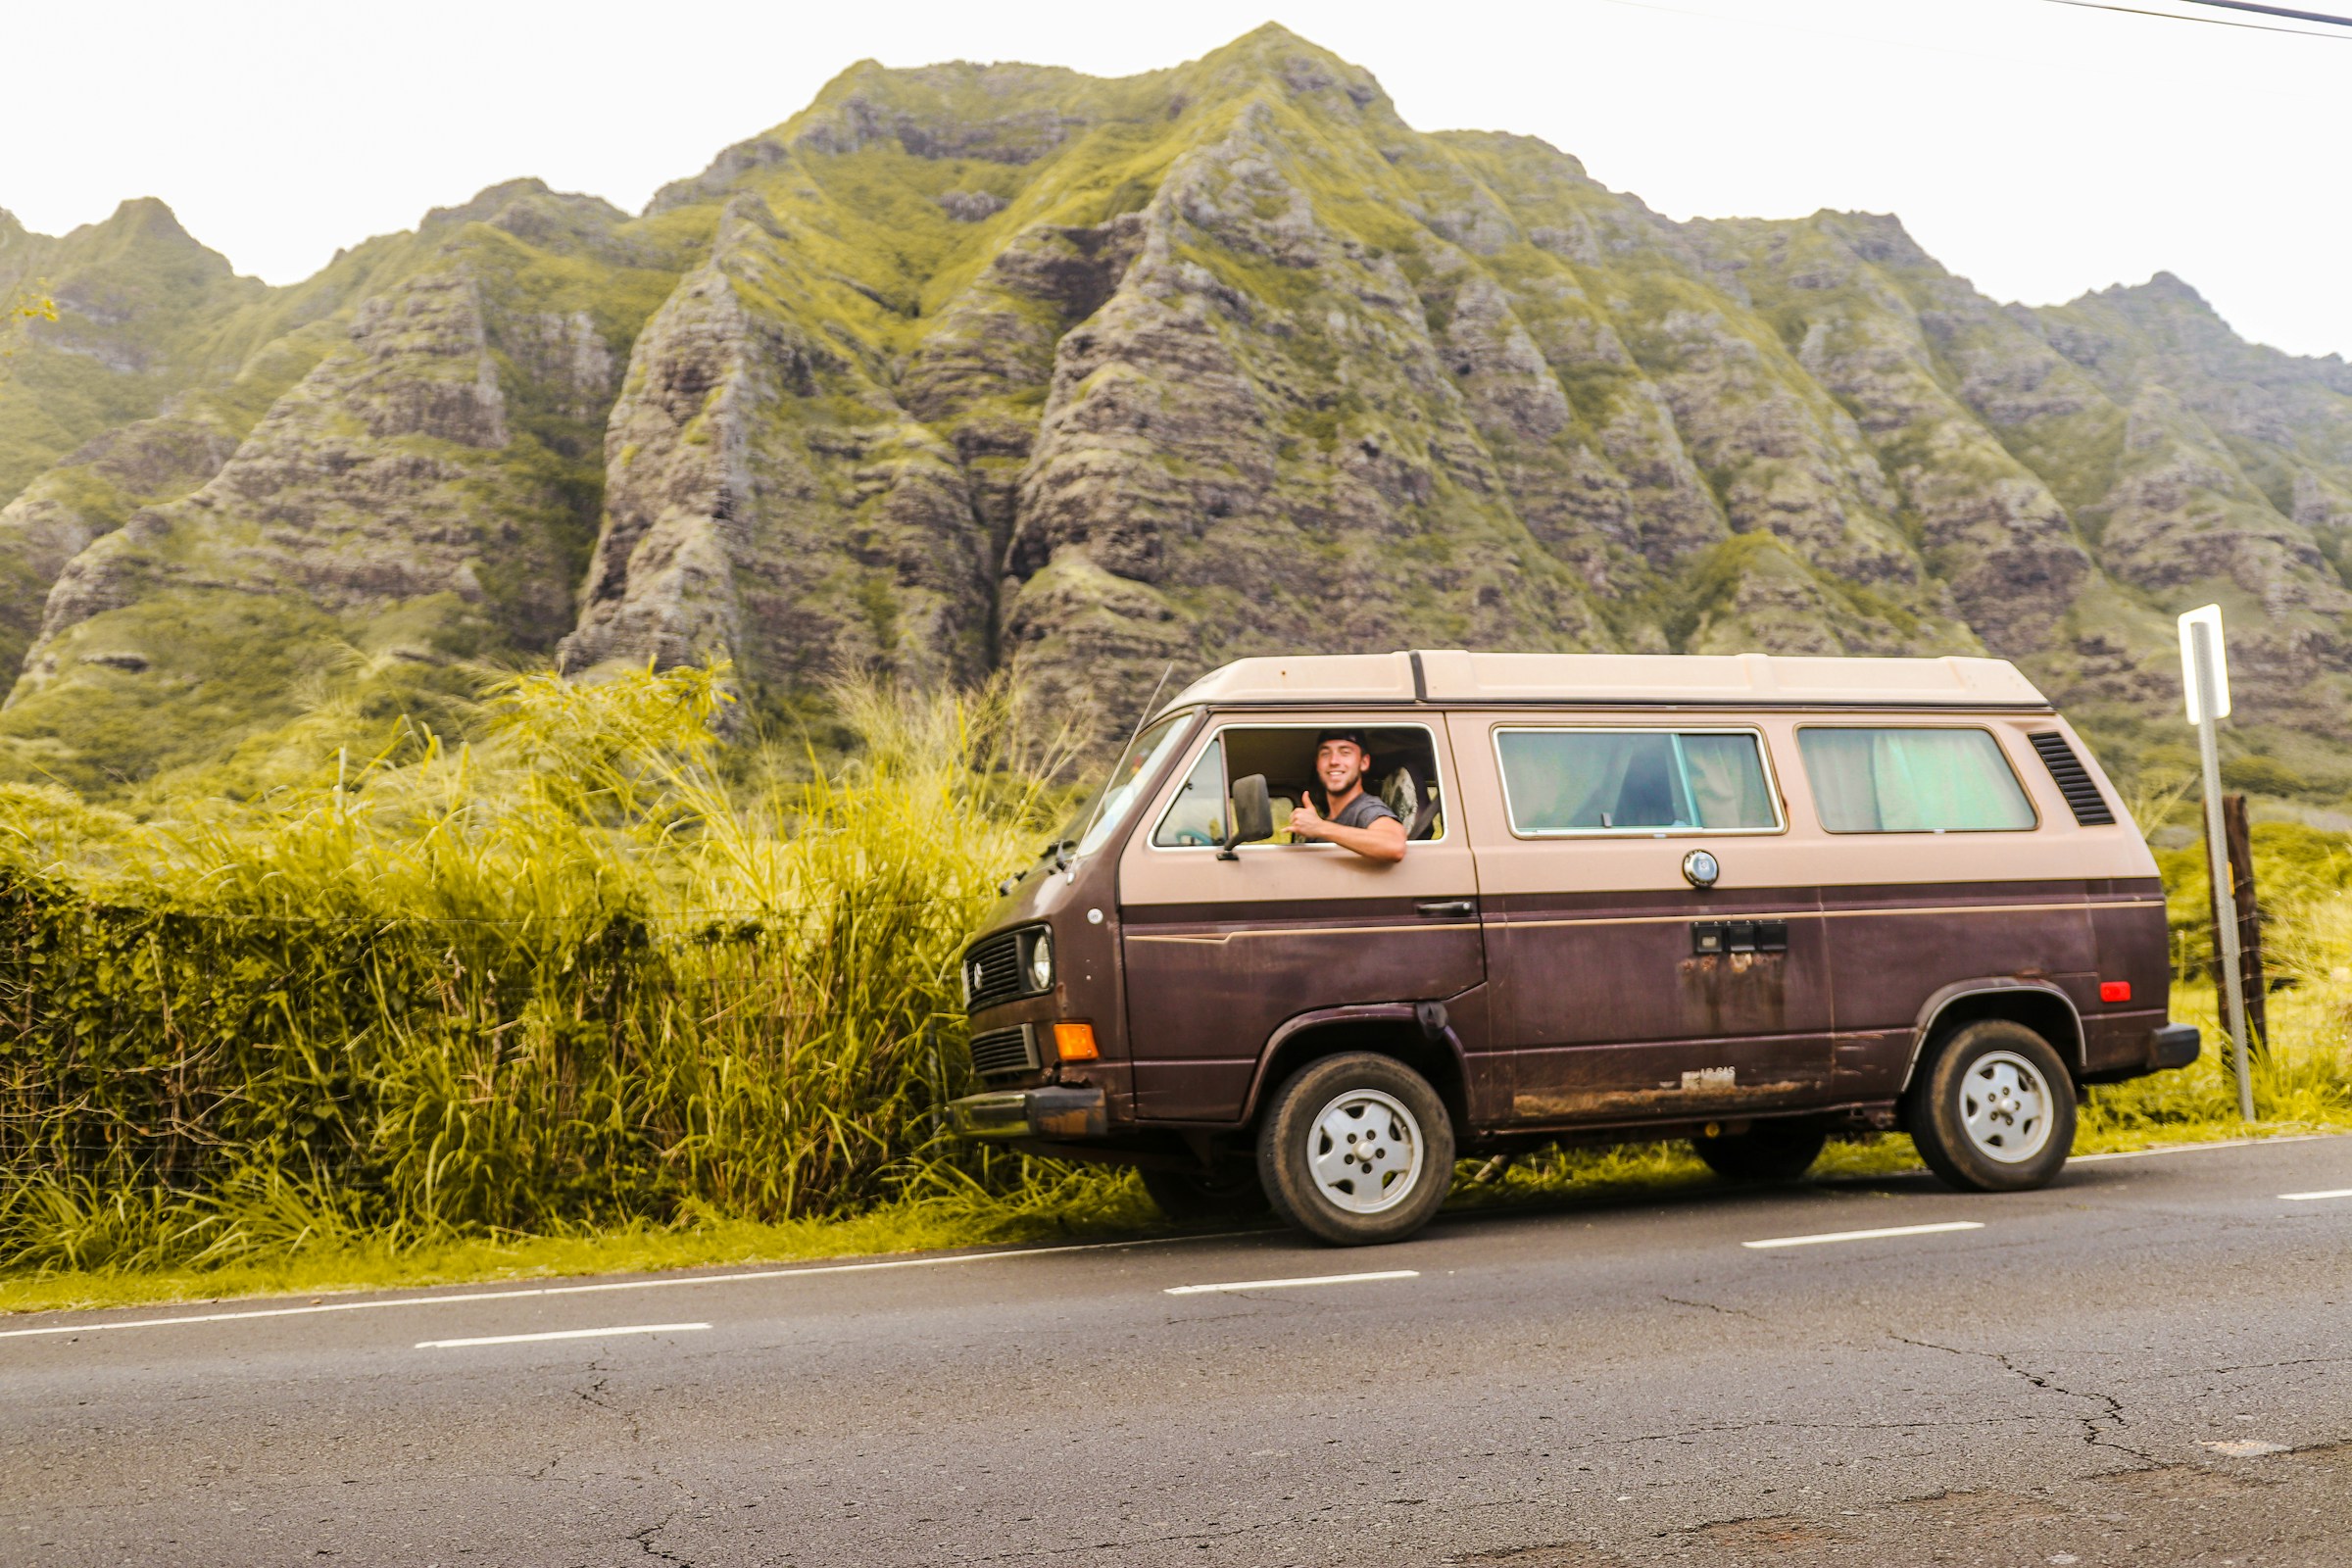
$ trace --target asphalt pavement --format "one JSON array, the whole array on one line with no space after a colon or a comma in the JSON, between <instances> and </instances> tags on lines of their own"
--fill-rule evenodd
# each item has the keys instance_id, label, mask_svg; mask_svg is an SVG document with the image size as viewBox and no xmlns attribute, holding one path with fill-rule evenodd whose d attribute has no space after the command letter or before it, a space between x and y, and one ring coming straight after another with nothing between
<instances>
[{"instance_id":1,"label":"asphalt pavement","mask_svg":"<svg viewBox=\"0 0 2352 1568\"><path fill-rule=\"evenodd\" d=\"M2352 1139L2311 1139L2077 1161L2044 1193L1964 1197L1920 1176L1562 1202L1547 1209L1449 1215L1408 1245L1339 1251L1277 1232L538 1285L0 1318L0 1563L795 1564L1482 1565L1551 1568L1655 1563L2352 1564Z\"/></svg>"}]
</instances>

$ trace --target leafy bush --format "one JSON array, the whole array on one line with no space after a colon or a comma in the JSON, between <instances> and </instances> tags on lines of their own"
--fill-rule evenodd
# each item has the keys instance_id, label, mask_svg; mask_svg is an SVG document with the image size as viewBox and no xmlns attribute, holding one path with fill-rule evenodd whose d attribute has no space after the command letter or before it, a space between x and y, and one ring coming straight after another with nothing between
<instances>
[{"instance_id":1,"label":"leafy bush","mask_svg":"<svg viewBox=\"0 0 2352 1568\"><path fill-rule=\"evenodd\" d=\"M676 669L576 687L546 675L515 679L491 704L485 744L453 752L412 733L341 779L140 823L36 789L0 792L0 1260L32 1266L153 1265L297 1248L328 1236L564 1231L713 1212L762 1220L835 1211L927 1183L998 1183L1003 1173L935 1140L934 1106L957 1089L956 955L1005 872L1035 853L1065 759L1004 683L963 696L844 685L835 698L862 750L846 764L766 754L748 781L726 779L714 734L725 699L724 671Z\"/></svg>"}]
</instances>

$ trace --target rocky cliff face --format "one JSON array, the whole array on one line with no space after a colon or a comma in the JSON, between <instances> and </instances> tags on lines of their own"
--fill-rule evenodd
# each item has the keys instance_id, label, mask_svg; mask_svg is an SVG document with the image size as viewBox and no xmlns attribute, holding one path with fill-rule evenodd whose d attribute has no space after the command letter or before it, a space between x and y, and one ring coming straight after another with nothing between
<instances>
[{"instance_id":1,"label":"rocky cliff face","mask_svg":"<svg viewBox=\"0 0 2352 1568\"><path fill-rule=\"evenodd\" d=\"M0 403L6 452L41 452L0 515L1 652L25 657L0 734L47 767L131 777L199 754L220 735L160 744L183 711L228 712L256 642L311 648L336 668L554 658L567 670L730 657L757 702L790 709L845 662L941 680L1018 663L1047 688L1095 693L1114 719L1156 680L1255 651L1413 646L2003 654L2024 663L2129 760L2174 747L2171 613L2213 598L2229 611L2249 745L2278 790L2329 802L2352 789L2344 721L2352 707L2352 369L2246 345L2170 275L2042 312L1995 304L1936 265L1887 217L1671 223L1529 138L1412 130L1368 74L1271 26L1187 67L1112 82L1031 67L852 68L803 113L662 191L640 219L517 181L348 255L298 290L267 291L186 259L144 207L116 220L181 261L102 331L87 313L35 334L42 355L94 354L143 390L65 434L38 432L22 399ZM287 707L274 688L248 694L256 725ZM149 322L176 357L139 361Z\"/></svg>"}]
</instances>

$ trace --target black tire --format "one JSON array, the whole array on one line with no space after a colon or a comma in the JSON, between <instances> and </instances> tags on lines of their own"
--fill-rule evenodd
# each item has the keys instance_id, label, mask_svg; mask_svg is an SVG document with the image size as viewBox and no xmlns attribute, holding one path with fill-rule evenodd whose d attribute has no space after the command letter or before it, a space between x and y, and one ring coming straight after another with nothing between
<instances>
[{"instance_id":1,"label":"black tire","mask_svg":"<svg viewBox=\"0 0 2352 1568\"><path fill-rule=\"evenodd\" d=\"M1698 1137L1691 1141L1694 1153L1718 1175L1729 1180L1748 1182L1782 1182L1800 1178L1817 1159L1828 1139L1823 1129L1793 1124L1765 1121L1744 1132Z\"/></svg>"},{"instance_id":2,"label":"black tire","mask_svg":"<svg viewBox=\"0 0 2352 1568\"><path fill-rule=\"evenodd\" d=\"M1448 1111L1429 1081L1395 1058L1368 1053L1352 1053L1314 1060L1285 1083L1275 1096L1258 1132L1257 1169L1263 1188L1276 1213L1291 1225L1320 1240L1345 1247L1402 1241L1425 1225L1448 1195L1456 1143ZM1350 1149L1370 1151L1358 1160Z\"/></svg>"},{"instance_id":3,"label":"black tire","mask_svg":"<svg viewBox=\"0 0 2352 1568\"><path fill-rule=\"evenodd\" d=\"M1990 1192L2031 1190L2047 1185L2068 1159L2076 1127L2076 1089L2059 1054L2037 1032L2011 1020L1989 1019L1968 1024L1946 1038L1917 1075L1905 1102L1905 1124L1927 1165L1946 1183L1958 1189Z\"/></svg>"},{"instance_id":4,"label":"black tire","mask_svg":"<svg viewBox=\"0 0 2352 1568\"><path fill-rule=\"evenodd\" d=\"M1236 1162L1203 1172L1144 1168L1138 1173L1148 1195L1166 1217L1177 1222L1246 1219L1263 1215L1270 1205L1253 1163Z\"/></svg>"}]
</instances>

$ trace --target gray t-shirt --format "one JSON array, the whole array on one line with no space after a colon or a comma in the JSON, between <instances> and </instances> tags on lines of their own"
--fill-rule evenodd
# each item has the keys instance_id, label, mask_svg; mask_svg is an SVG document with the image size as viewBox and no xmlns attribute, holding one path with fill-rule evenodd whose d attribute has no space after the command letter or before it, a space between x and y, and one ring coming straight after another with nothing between
<instances>
[{"instance_id":1,"label":"gray t-shirt","mask_svg":"<svg viewBox=\"0 0 2352 1568\"><path fill-rule=\"evenodd\" d=\"M1378 798L1366 791L1360 792L1330 819L1339 825L1356 829L1364 828L1384 817L1401 822L1399 815Z\"/></svg>"}]
</instances>

